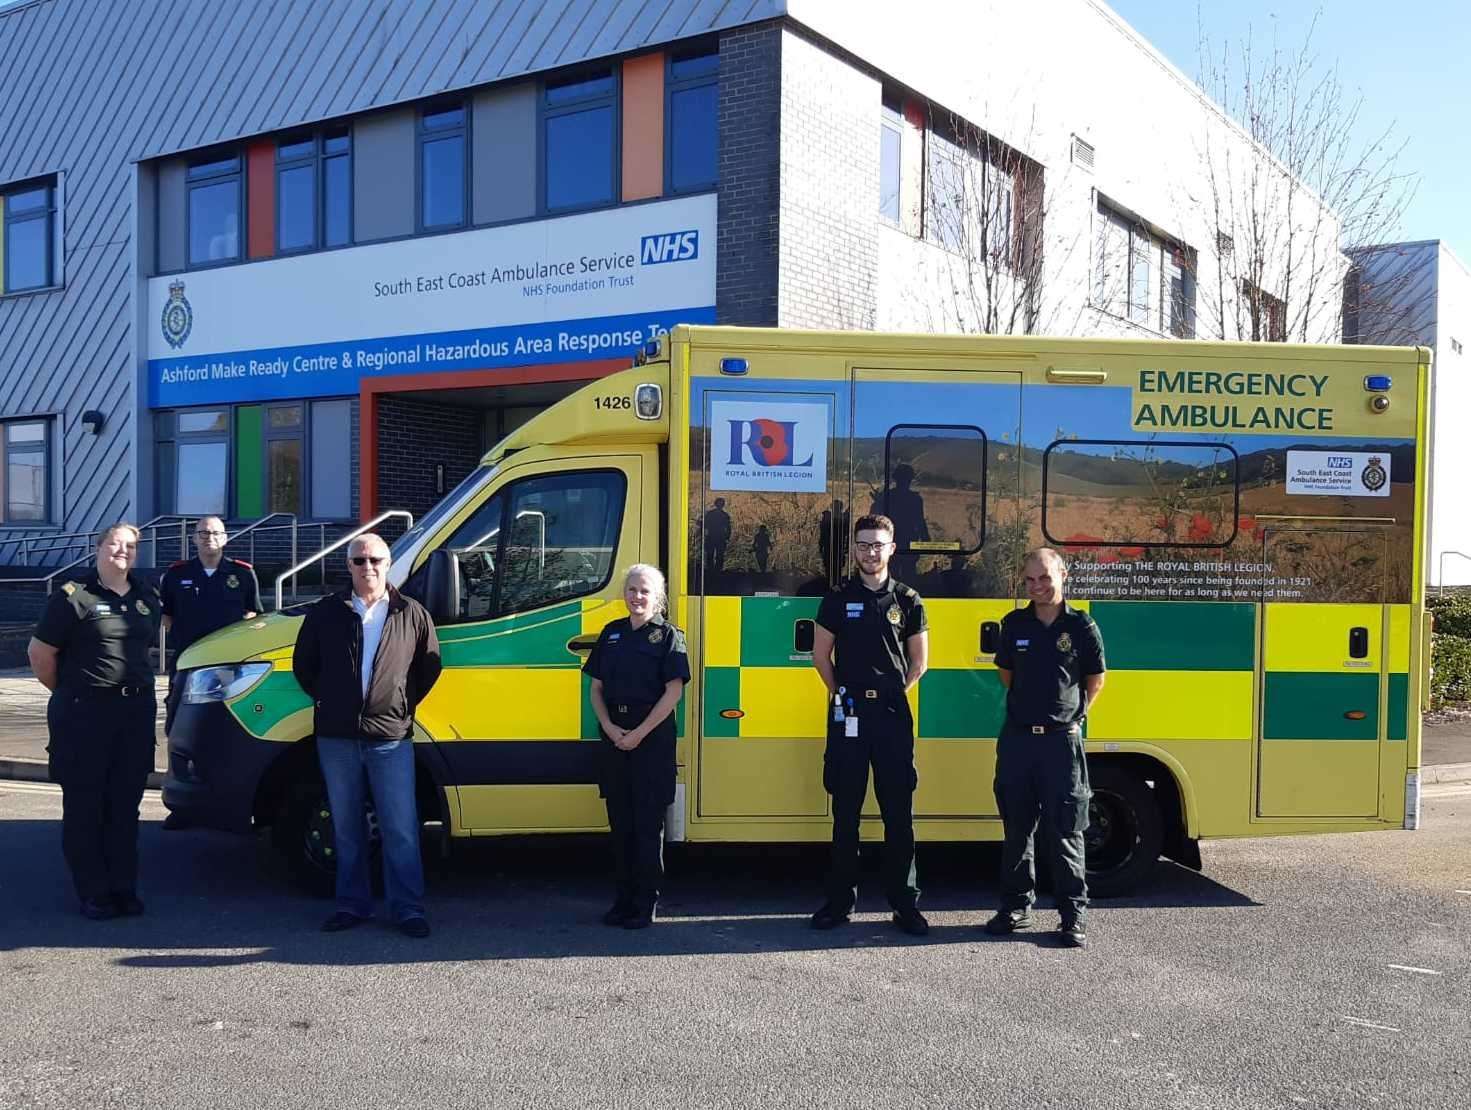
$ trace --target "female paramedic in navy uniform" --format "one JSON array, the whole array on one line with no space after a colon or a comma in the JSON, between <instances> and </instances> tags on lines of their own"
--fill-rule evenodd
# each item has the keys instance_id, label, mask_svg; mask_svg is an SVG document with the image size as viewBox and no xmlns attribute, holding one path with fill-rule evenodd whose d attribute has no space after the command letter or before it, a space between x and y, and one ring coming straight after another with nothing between
<instances>
[{"instance_id":1,"label":"female paramedic in navy uniform","mask_svg":"<svg viewBox=\"0 0 1471 1110\"><path fill-rule=\"evenodd\" d=\"M625 573L624 599L629 615L606 624L583 669L591 677L590 702L603 734L599 786L607 807L615 864L616 899L603 918L605 924L632 929L647 928L653 921L663 877L662 848L664 813L675 797L676 733L673 714L690 676L684 634L665 621L666 590L664 577L656 567L637 563Z\"/></svg>"}]
</instances>

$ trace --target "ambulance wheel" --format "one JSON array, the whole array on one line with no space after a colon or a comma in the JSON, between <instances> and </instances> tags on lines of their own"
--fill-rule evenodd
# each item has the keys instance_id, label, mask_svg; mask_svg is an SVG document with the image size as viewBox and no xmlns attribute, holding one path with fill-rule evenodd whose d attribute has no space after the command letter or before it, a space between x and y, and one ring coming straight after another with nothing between
<instances>
[{"instance_id":1,"label":"ambulance wheel","mask_svg":"<svg viewBox=\"0 0 1471 1110\"><path fill-rule=\"evenodd\" d=\"M335 887L336 851L331 809L325 785L319 774L293 783L286 792L281 811L272 827L272 842L299 883L312 892L325 896L333 893ZM381 868L378 862L382 843L371 802L366 806L370 847L370 870L376 888L380 881Z\"/></svg>"},{"instance_id":2,"label":"ambulance wheel","mask_svg":"<svg viewBox=\"0 0 1471 1110\"><path fill-rule=\"evenodd\" d=\"M1155 794L1148 783L1127 768L1102 763L1089 766L1093 797L1089 808L1090 824L1085 833L1087 873L1089 894L1107 897L1129 893L1141 886L1154 871L1163 845L1163 822Z\"/></svg>"}]
</instances>

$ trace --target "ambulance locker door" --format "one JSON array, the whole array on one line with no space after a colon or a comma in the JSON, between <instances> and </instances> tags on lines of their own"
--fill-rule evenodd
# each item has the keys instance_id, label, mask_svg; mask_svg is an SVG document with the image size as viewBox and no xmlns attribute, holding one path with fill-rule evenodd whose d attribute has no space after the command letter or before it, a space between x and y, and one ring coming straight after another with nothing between
<instances>
[{"instance_id":1,"label":"ambulance locker door","mask_svg":"<svg viewBox=\"0 0 1471 1110\"><path fill-rule=\"evenodd\" d=\"M1388 533L1373 531L1279 528L1265 533L1262 635L1263 694L1258 760L1258 817L1271 818L1375 817L1379 810L1381 745L1384 741L1387 664L1383 596L1388 547Z\"/></svg>"},{"instance_id":2,"label":"ambulance locker door","mask_svg":"<svg viewBox=\"0 0 1471 1110\"><path fill-rule=\"evenodd\" d=\"M435 740L459 789L462 827L479 832L594 830L607 826L597 787L598 734L580 668L601 627L624 612L620 571L630 563L656 558L658 536L651 517L658 498L648 479L659 471L652 449L529 464L511 469L495 494L447 527L441 546L462 552L460 620L437 625L443 664L441 678L416 713L419 723Z\"/></svg>"},{"instance_id":3,"label":"ambulance locker door","mask_svg":"<svg viewBox=\"0 0 1471 1110\"><path fill-rule=\"evenodd\" d=\"M838 522L843 516L837 474L847 465L838 423L846 417L833 384L819 380L782 383L752 380L750 388L705 389L693 397L689 542L690 588L698 618L700 713L697 811L701 817L814 818L829 813L821 774L825 739L825 692L812 663L812 627L820 599L831 582Z\"/></svg>"},{"instance_id":4,"label":"ambulance locker door","mask_svg":"<svg viewBox=\"0 0 1471 1110\"><path fill-rule=\"evenodd\" d=\"M910 697L916 720L918 780L914 812L923 817L994 817L994 740L1000 729L1005 699L994 664L995 645L985 631L1015 607L1013 577L1030 532L1021 497L1022 455L1019 447L1022 377L1016 372L862 368L854 371L851 486L852 518L878 511L895 521L896 551L890 568L894 578L917 589L925 601L929 624L929 670ZM871 791L864 812L878 814Z\"/></svg>"}]
</instances>

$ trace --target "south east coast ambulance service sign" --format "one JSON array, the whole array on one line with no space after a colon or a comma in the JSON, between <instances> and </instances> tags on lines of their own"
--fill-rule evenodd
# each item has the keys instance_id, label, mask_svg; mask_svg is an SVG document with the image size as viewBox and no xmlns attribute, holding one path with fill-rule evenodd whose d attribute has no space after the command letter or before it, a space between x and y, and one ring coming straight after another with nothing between
<instances>
[{"instance_id":1,"label":"south east coast ambulance service sign","mask_svg":"<svg viewBox=\"0 0 1471 1110\"><path fill-rule=\"evenodd\" d=\"M627 356L677 323L714 323L716 287L716 197L705 195L511 225L316 253L154 278L148 282L148 402L153 408L357 393L363 376L483 369Z\"/></svg>"}]
</instances>

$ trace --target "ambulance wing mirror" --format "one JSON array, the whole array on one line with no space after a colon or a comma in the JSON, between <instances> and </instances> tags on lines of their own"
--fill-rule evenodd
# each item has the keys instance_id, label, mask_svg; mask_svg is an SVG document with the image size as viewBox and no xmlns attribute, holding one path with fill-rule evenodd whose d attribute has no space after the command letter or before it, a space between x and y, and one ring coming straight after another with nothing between
<instances>
[{"instance_id":1,"label":"ambulance wing mirror","mask_svg":"<svg viewBox=\"0 0 1471 1110\"><path fill-rule=\"evenodd\" d=\"M980 633L980 652L985 655L994 655L996 651L999 637L999 623L995 621L986 621L981 624Z\"/></svg>"},{"instance_id":2,"label":"ambulance wing mirror","mask_svg":"<svg viewBox=\"0 0 1471 1110\"><path fill-rule=\"evenodd\" d=\"M436 624L452 623L459 619L461 608L461 577L459 561L456 553L446 549L438 549L431 554L428 565L424 604Z\"/></svg>"},{"instance_id":3,"label":"ambulance wing mirror","mask_svg":"<svg viewBox=\"0 0 1471 1110\"><path fill-rule=\"evenodd\" d=\"M793 653L798 654L812 654L815 646L815 622L811 619L799 619L794 624Z\"/></svg>"}]
</instances>

